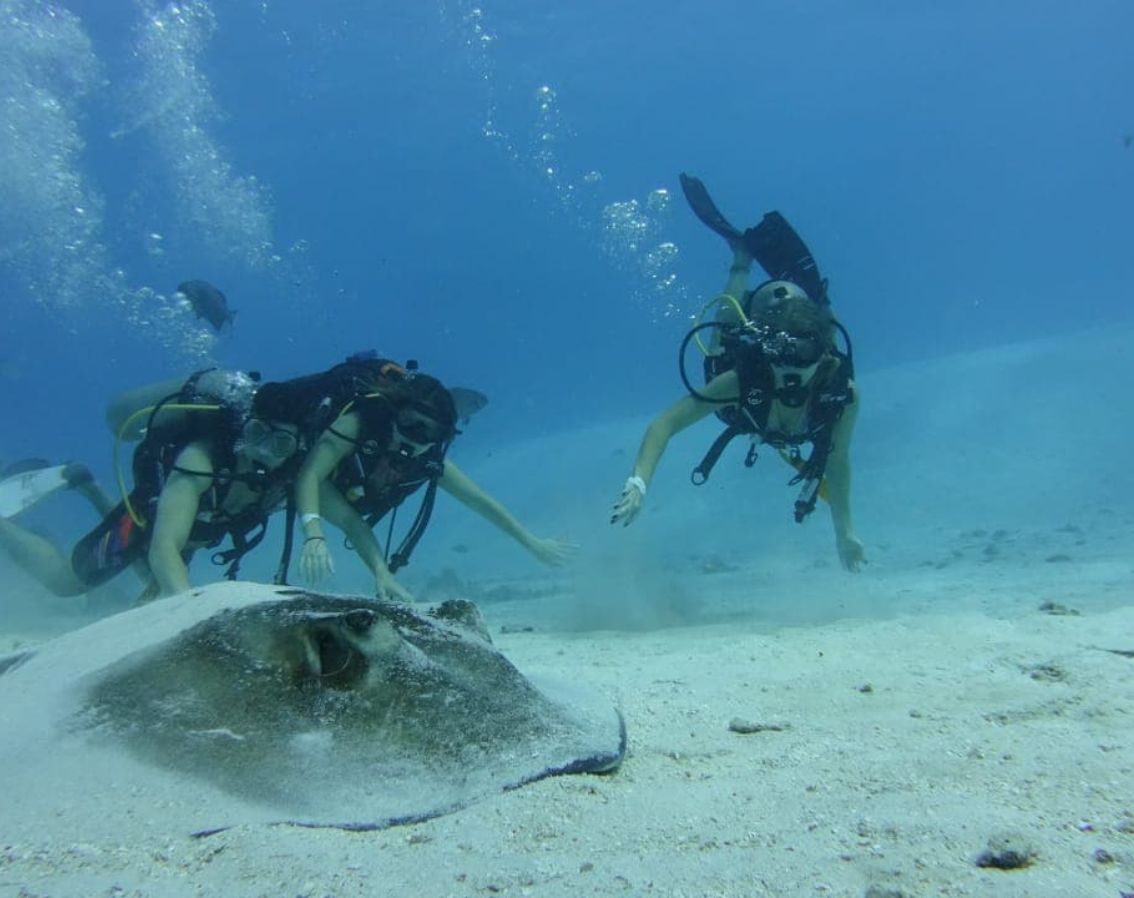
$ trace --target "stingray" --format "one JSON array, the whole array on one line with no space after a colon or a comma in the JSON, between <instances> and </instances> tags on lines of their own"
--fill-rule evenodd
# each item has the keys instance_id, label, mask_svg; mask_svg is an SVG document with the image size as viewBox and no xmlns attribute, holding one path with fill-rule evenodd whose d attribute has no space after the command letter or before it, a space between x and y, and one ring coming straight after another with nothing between
<instances>
[{"instance_id":1,"label":"stingray","mask_svg":"<svg viewBox=\"0 0 1134 898\"><path fill-rule=\"evenodd\" d=\"M460 599L431 606L410 606L373 598L330 595L248 584L216 585L115 615L0 663L0 832L88 833L110 827L124 841L134 833L179 830L203 836L239 824L267 823L369 830L429 819L499 792L557 774L614 771L627 746L621 716L610 703L575 686L563 687L526 678L494 646L476 605Z\"/></svg>"}]
</instances>

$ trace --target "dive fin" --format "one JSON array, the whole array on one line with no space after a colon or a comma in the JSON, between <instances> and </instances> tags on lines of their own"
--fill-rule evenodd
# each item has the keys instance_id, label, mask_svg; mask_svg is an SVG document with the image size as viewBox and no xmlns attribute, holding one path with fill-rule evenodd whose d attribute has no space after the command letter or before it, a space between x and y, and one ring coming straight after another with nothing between
<instances>
[{"instance_id":1,"label":"dive fin","mask_svg":"<svg viewBox=\"0 0 1134 898\"><path fill-rule=\"evenodd\" d=\"M766 213L759 224L741 233L719 211L701 180L682 172L679 176L684 194L692 210L705 225L726 239L731 246L742 245L772 280L788 280L798 285L815 301L821 304L828 304L826 281L821 278L816 261L799 235L778 211Z\"/></svg>"},{"instance_id":2,"label":"dive fin","mask_svg":"<svg viewBox=\"0 0 1134 898\"><path fill-rule=\"evenodd\" d=\"M53 493L72 486L65 473L69 466L62 466L36 468L13 474L0 481L0 517L9 518L29 508Z\"/></svg>"},{"instance_id":3,"label":"dive fin","mask_svg":"<svg viewBox=\"0 0 1134 898\"><path fill-rule=\"evenodd\" d=\"M746 230L742 237L743 244L750 254L761 266L772 280L788 280L798 285L815 301L821 304L827 304L826 283L820 276L817 265L806 245L793 228L779 212L773 211L766 214L759 224Z\"/></svg>"},{"instance_id":4,"label":"dive fin","mask_svg":"<svg viewBox=\"0 0 1134 898\"><path fill-rule=\"evenodd\" d=\"M696 216L709 228L720 235L733 246L745 236L727 220L715 205L704 184L700 179L682 172L679 177L684 194L690 207Z\"/></svg>"}]
</instances>

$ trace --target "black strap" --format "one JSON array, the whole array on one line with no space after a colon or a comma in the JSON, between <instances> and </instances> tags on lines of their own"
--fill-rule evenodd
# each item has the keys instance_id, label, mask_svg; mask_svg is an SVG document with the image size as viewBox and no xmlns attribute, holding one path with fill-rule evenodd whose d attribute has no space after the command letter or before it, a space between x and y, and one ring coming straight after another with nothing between
<instances>
[{"instance_id":1,"label":"black strap","mask_svg":"<svg viewBox=\"0 0 1134 898\"><path fill-rule=\"evenodd\" d=\"M743 432L739 426L734 424L729 426L718 435L701 461L693 470L691 474L691 480L694 485L703 485L707 480L711 472L724 450L732 439Z\"/></svg>"},{"instance_id":2,"label":"black strap","mask_svg":"<svg viewBox=\"0 0 1134 898\"><path fill-rule=\"evenodd\" d=\"M794 507L794 518L797 523L801 523L815 510L822 482L821 480L814 480L806 495L801 495L796 501Z\"/></svg>"},{"instance_id":3,"label":"black strap","mask_svg":"<svg viewBox=\"0 0 1134 898\"><path fill-rule=\"evenodd\" d=\"M256 547L263 539L267 530L267 521L265 517L252 526L261 528L249 538L245 530L229 530L233 545L231 549L215 552L211 557L212 563L216 565L229 565L224 575L227 580L236 580L240 569L240 563L244 555Z\"/></svg>"},{"instance_id":4,"label":"black strap","mask_svg":"<svg viewBox=\"0 0 1134 898\"><path fill-rule=\"evenodd\" d=\"M294 528L297 511L293 492L290 492L286 508L286 517L284 542L278 567L272 582L277 585L287 585L289 568L294 544Z\"/></svg>"},{"instance_id":5,"label":"black strap","mask_svg":"<svg viewBox=\"0 0 1134 898\"><path fill-rule=\"evenodd\" d=\"M394 573L399 569L407 564L410 556L425 531L431 516L435 500L438 482L438 478L434 477L430 481L414 521L398 549L391 557L388 564L389 572Z\"/></svg>"}]
</instances>

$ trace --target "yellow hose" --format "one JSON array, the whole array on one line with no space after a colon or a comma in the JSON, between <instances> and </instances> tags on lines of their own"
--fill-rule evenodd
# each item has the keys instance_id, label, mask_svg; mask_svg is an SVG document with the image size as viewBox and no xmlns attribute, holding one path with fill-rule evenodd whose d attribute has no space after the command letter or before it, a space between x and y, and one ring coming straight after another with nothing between
<instances>
[{"instance_id":1,"label":"yellow hose","mask_svg":"<svg viewBox=\"0 0 1134 898\"><path fill-rule=\"evenodd\" d=\"M705 315L711 308L724 303L730 304L739 317L740 321L746 326L750 323L739 301L729 293L722 293L705 303L694 318L694 328L699 327ZM701 339L700 331L694 337L694 341L703 355L709 356L710 352Z\"/></svg>"}]
</instances>

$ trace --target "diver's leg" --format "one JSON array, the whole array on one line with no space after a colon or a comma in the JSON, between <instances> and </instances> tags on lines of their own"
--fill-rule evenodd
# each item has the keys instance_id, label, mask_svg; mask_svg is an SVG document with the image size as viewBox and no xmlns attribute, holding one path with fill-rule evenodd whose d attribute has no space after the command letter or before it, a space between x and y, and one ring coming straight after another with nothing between
<instances>
[{"instance_id":1,"label":"diver's leg","mask_svg":"<svg viewBox=\"0 0 1134 898\"><path fill-rule=\"evenodd\" d=\"M117 504L96 481L89 469L79 464L71 464L66 467L64 474L72 489L84 497L98 512L103 520L118 508ZM131 567L140 580L148 584L145 595L152 591L153 579L147 560L142 556L132 563Z\"/></svg>"},{"instance_id":2,"label":"diver's leg","mask_svg":"<svg viewBox=\"0 0 1134 898\"><path fill-rule=\"evenodd\" d=\"M13 523L9 519L0 518L0 546L6 551L16 564L55 595L65 597L80 595L88 588L75 574L68 559L48 540Z\"/></svg>"},{"instance_id":3,"label":"diver's leg","mask_svg":"<svg viewBox=\"0 0 1134 898\"><path fill-rule=\"evenodd\" d=\"M186 380L184 376L179 378L135 388L115 397L108 403L106 411L106 423L113 434L129 441L140 440L147 421L146 415L138 415L127 430L123 431L124 425L137 413L180 391Z\"/></svg>"},{"instance_id":4,"label":"diver's leg","mask_svg":"<svg viewBox=\"0 0 1134 898\"><path fill-rule=\"evenodd\" d=\"M62 474L73 490L85 498L96 510L100 517L104 517L112 511L116 504L95 480L89 469L79 463L67 464Z\"/></svg>"},{"instance_id":5,"label":"diver's leg","mask_svg":"<svg viewBox=\"0 0 1134 898\"><path fill-rule=\"evenodd\" d=\"M746 316L743 310L747 292L748 278L752 263L752 259L743 245L733 246L734 256L722 293L717 297L715 321L719 326L712 329L708 355L716 355L722 351L720 337L723 330L746 322Z\"/></svg>"}]
</instances>

